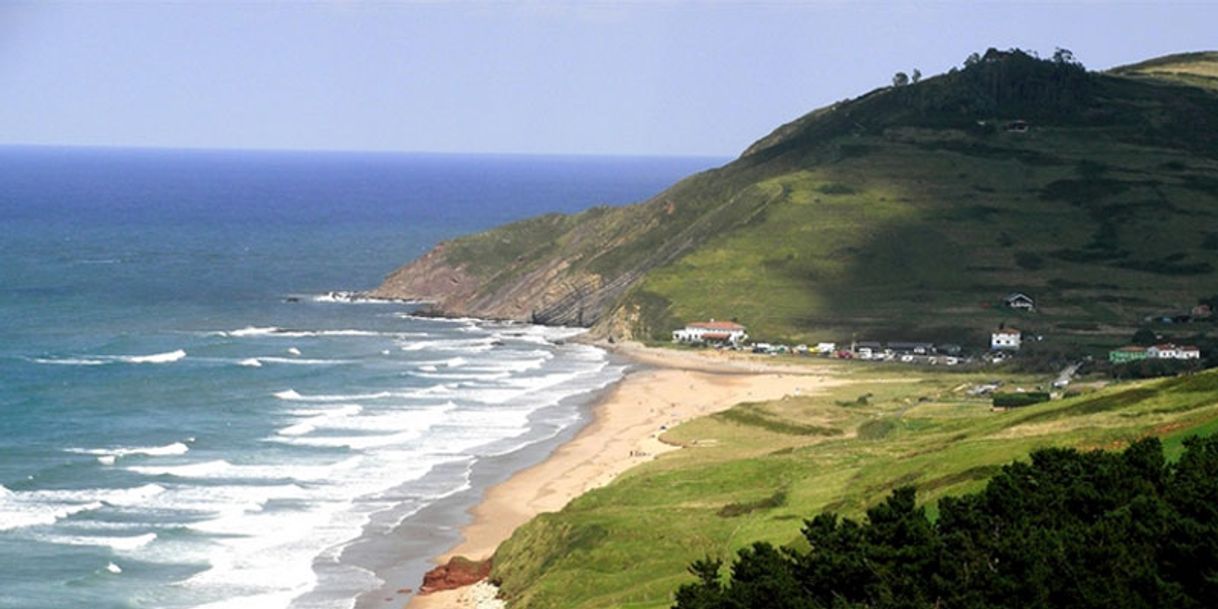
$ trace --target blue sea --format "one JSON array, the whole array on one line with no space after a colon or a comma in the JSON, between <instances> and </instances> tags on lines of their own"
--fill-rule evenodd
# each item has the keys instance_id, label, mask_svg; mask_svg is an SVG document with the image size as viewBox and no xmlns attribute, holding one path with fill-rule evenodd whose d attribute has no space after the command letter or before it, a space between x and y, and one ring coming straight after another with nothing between
<instances>
[{"instance_id":1,"label":"blue sea","mask_svg":"<svg viewBox=\"0 0 1218 609\"><path fill-rule=\"evenodd\" d=\"M568 342L579 330L473 320L421 319L409 303L367 302L329 294L374 288L385 274L446 238L541 213L641 201L690 173L719 164L720 159L558 157L68 149L0 147L0 574L0 608L228 608L401 606L387 590L412 585L430 556L454 542L464 511L487 485L540 458L585 421L589 397L619 378L624 366L596 348Z\"/></svg>"}]
</instances>

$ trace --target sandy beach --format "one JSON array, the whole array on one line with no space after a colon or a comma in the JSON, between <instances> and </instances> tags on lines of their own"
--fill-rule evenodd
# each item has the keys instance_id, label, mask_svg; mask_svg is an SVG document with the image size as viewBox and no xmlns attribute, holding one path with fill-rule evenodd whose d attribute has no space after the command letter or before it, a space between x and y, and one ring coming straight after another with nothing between
<instances>
[{"instance_id":1,"label":"sandy beach","mask_svg":"<svg viewBox=\"0 0 1218 609\"><path fill-rule=\"evenodd\" d=\"M544 461L489 489L483 501L471 510L472 522L462 529L462 542L436 560L441 563L456 555L481 561L492 556L496 548L518 527L540 513L558 511L578 495L605 485L632 467L680 447L662 442L663 431L690 419L719 412L741 402L778 399L786 395L808 395L839 383L826 367L774 364L762 359L723 352L656 349L630 344L605 346L639 364L594 407L593 421L572 440L561 446ZM414 597L408 605L409 609L446 609L475 607L474 599L486 596L461 589Z\"/></svg>"}]
</instances>

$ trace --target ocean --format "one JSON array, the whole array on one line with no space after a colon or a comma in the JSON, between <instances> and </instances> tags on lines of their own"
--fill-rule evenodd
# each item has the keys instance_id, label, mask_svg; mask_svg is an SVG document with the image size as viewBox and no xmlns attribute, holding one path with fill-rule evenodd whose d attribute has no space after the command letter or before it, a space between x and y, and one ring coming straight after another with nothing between
<instances>
[{"instance_id":1,"label":"ocean","mask_svg":"<svg viewBox=\"0 0 1218 609\"><path fill-rule=\"evenodd\" d=\"M0 147L0 575L0 608L333 608L401 606L395 587L416 584L430 557L455 542L465 512L485 487L540 459L585 422L590 399L621 376L625 365L600 350L567 341L580 330L464 319L419 318L409 303L363 302L329 294L374 288L388 272L446 238L542 213L640 201L692 172L719 164L723 159L499 156L72 149Z\"/></svg>"}]
</instances>

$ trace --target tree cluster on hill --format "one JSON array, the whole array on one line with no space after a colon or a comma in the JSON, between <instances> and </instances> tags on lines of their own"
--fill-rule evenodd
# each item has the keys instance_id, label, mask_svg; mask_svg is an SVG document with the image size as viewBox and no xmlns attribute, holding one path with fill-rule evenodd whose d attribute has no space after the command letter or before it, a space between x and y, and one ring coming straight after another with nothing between
<instances>
[{"instance_id":1,"label":"tree cluster on hill","mask_svg":"<svg viewBox=\"0 0 1218 609\"><path fill-rule=\"evenodd\" d=\"M945 111L967 116L989 117L994 116L1051 119L1055 122L1076 116L1090 105L1094 89L1093 78L1068 50L1059 49L1052 60L1042 60L1020 49L1001 51L991 48L982 56L969 58L964 69L949 75L942 85L906 92L909 104L924 111Z\"/></svg>"},{"instance_id":2,"label":"tree cluster on hill","mask_svg":"<svg viewBox=\"0 0 1218 609\"><path fill-rule=\"evenodd\" d=\"M816 609L1083 608L1108 609L1170 607L1185 609L1211 607L1218 596L1218 437L1187 439L1185 453L1176 464L1167 463L1158 439L1141 440L1121 453L1050 449L1034 452L1029 463L1010 463L979 493L941 500L938 520L928 519L925 508L916 506L913 487L897 488L885 502L868 510L865 523L826 513L806 522L803 534L811 549L805 553L760 542L740 551L725 583L720 576L722 561L706 558L689 567L699 581L680 587L674 609Z\"/></svg>"}]
</instances>

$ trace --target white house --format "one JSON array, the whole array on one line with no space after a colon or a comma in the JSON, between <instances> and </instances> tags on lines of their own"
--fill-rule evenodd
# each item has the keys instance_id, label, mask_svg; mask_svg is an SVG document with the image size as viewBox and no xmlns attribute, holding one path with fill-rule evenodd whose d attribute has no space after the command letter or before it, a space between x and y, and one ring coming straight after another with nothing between
<instances>
[{"instance_id":1,"label":"white house","mask_svg":"<svg viewBox=\"0 0 1218 609\"><path fill-rule=\"evenodd\" d=\"M673 332L673 341L681 343L729 343L734 345L747 341L748 337L745 326L733 322L717 321L713 319L707 322L696 322L687 324L684 328Z\"/></svg>"},{"instance_id":2,"label":"white house","mask_svg":"<svg viewBox=\"0 0 1218 609\"><path fill-rule=\"evenodd\" d=\"M1020 349L1021 343L1021 331L1015 328L1000 328L992 333L991 338L991 350L1005 350L1016 351Z\"/></svg>"},{"instance_id":3,"label":"white house","mask_svg":"<svg viewBox=\"0 0 1218 609\"><path fill-rule=\"evenodd\" d=\"M815 353L826 354L831 354L837 351L837 344L833 342L818 342L815 348Z\"/></svg>"},{"instance_id":4,"label":"white house","mask_svg":"<svg viewBox=\"0 0 1218 609\"><path fill-rule=\"evenodd\" d=\"M1174 359L1181 360L1200 359L1200 351L1198 347L1189 345L1177 345L1169 343L1165 344L1154 345L1146 349L1147 358L1152 359Z\"/></svg>"},{"instance_id":5,"label":"white house","mask_svg":"<svg viewBox=\"0 0 1218 609\"><path fill-rule=\"evenodd\" d=\"M1035 311L1035 302L1033 298L1021 292L1014 292L1007 295L1004 299L1004 304L1009 308L1020 310Z\"/></svg>"}]
</instances>

